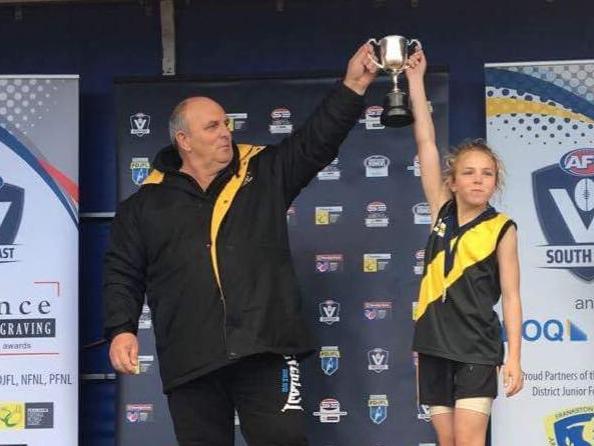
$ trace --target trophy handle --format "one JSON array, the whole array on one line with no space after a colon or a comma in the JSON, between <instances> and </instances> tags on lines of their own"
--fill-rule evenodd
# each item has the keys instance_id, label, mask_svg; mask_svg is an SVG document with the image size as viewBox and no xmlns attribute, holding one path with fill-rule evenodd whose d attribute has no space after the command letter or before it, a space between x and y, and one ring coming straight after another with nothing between
<instances>
[{"instance_id":1,"label":"trophy handle","mask_svg":"<svg viewBox=\"0 0 594 446\"><path fill-rule=\"evenodd\" d=\"M415 46L415 50L422 50L422 46L421 42L417 39L412 39L408 41L407 42L407 46L410 50L414 44ZM404 70L409 68L408 61L408 59L403 69Z\"/></svg>"},{"instance_id":2,"label":"trophy handle","mask_svg":"<svg viewBox=\"0 0 594 446\"><path fill-rule=\"evenodd\" d=\"M373 62L377 67L381 69L385 69L385 65L379 63L370 55L368 55L371 62ZM375 47L377 47L380 45L378 41L374 38L371 38L365 43L374 45L374 53L375 51Z\"/></svg>"},{"instance_id":3,"label":"trophy handle","mask_svg":"<svg viewBox=\"0 0 594 446\"><path fill-rule=\"evenodd\" d=\"M416 45L416 49L421 50L422 50L422 46L421 42L417 39L412 39L408 41L407 46L410 48L413 44Z\"/></svg>"}]
</instances>

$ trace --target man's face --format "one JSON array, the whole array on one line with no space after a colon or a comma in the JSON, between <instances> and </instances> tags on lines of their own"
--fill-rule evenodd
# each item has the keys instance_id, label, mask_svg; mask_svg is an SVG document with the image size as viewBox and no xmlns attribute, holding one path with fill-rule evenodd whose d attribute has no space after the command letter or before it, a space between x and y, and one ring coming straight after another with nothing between
<instances>
[{"instance_id":1,"label":"man's face","mask_svg":"<svg viewBox=\"0 0 594 446\"><path fill-rule=\"evenodd\" d=\"M231 162L233 155L231 134L227 126L228 119L222 107L217 103L207 98L197 98L190 101L183 112L187 129L187 132L180 132L178 139L179 146L187 155L199 160L208 166L217 165L223 168Z\"/></svg>"}]
</instances>

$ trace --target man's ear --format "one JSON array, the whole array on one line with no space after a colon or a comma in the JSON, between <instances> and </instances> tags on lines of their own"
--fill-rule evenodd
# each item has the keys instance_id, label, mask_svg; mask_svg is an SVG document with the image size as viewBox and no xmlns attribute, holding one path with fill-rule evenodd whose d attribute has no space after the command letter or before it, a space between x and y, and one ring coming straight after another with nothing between
<instances>
[{"instance_id":1,"label":"man's ear","mask_svg":"<svg viewBox=\"0 0 594 446\"><path fill-rule=\"evenodd\" d=\"M176 143L178 150L180 150L185 152L189 152L191 150L189 146L188 137L183 131L178 131L175 136Z\"/></svg>"}]
</instances>

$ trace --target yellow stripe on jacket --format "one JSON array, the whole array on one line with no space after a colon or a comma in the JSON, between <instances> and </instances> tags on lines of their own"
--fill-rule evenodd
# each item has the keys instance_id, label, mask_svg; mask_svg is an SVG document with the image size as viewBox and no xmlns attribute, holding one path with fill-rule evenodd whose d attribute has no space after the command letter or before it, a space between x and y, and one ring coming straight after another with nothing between
<instances>
[{"instance_id":1,"label":"yellow stripe on jacket","mask_svg":"<svg viewBox=\"0 0 594 446\"><path fill-rule=\"evenodd\" d=\"M219 230L223 220L232 204L232 203L246 176L249 162L251 158L258 154L266 146L258 146L243 144L238 145L240 161L238 174L233 176L225 186L217 198L214 207L211 223L211 243L210 254L216 280L220 290L222 290L217 254L217 238Z\"/></svg>"}]
</instances>

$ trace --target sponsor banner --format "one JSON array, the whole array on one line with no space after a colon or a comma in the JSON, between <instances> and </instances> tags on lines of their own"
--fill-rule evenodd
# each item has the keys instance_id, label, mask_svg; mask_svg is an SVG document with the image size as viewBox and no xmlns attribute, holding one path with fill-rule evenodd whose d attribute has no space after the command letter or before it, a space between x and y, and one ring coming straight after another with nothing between
<instances>
[{"instance_id":1,"label":"sponsor banner","mask_svg":"<svg viewBox=\"0 0 594 446\"><path fill-rule=\"evenodd\" d=\"M4 444L25 444L32 446L51 444L73 446L78 444L78 153L78 76L0 76L0 440Z\"/></svg>"},{"instance_id":2,"label":"sponsor banner","mask_svg":"<svg viewBox=\"0 0 594 446\"><path fill-rule=\"evenodd\" d=\"M363 306L364 310L364 315L366 319L371 320L387 320L392 318L392 301L371 301L369 302L365 302Z\"/></svg>"},{"instance_id":3,"label":"sponsor banner","mask_svg":"<svg viewBox=\"0 0 594 446\"><path fill-rule=\"evenodd\" d=\"M421 202L416 204L412 207L412 211L414 218L414 225L427 225L431 224L431 213L429 205L427 202Z\"/></svg>"},{"instance_id":4,"label":"sponsor banner","mask_svg":"<svg viewBox=\"0 0 594 446\"><path fill-rule=\"evenodd\" d=\"M581 445L594 444L591 425L594 390L594 351L592 344L594 328L594 86L591 81L594 61L532 63L486 65L486 110L488 143L501 155L507 171L506 184L499 207L517 222L522 281L521 290L523 305L522 346L525 387L521 394L511 399L496 399L493 416L492 437L494 446L512 444Z\"/></svg>"},{"instance_id":5,"label":"sponsor banner","mask_svg":"<svg viewBox=\"0 0 594 446\"><path fill-rule=\"evenodd\" d=\"M129 119L130 121L130 135L132 135L140 138L147 135L151 134L150 126L151 116L141 112L138 112L131 115Z\"/></svg>"},{"instance_id":6,"label":"sponsor banner","mask_svg":"<svg viewBox=\"0 0 594 446\"><path fill-rule=\"evenodd\" d=\"M383 111L383 107L377 105L373 105L368 107L364 110L363 116L359 119L359 123L364 124L365 130L381 130L385 128L380 122L380 118Z\"/></svg>"},{"instance_id":7,"label":"sponsor banner","mask_svg":"<svg viewBox=\"0 0 594 446\"><path fill-rule=\"evenodd\" d=\"M150 167L150 162L148 157L133 157L130 164L130 169L133 183L138 186L142 185L143 181L145 180L149 173Z\"/></svg>"},{"instance_id":8,"label":"sponsor banner","mask_svg":"<svg viewBox=\"0 0 594 446\"><path fill-rule=\"evenodd\" d=\"M142 404L137 403L133 404L126 404L126 421L133 424L140 423L154 422L154 405L151 403L144 403Z\"/></svg>"},{"instance_id":9,"label":"sponsor banner","mask_svg":"<svg viewBox=\"0 0 594 446\"><path fill-rule=\"evenodd\" d=\"M230 131L235 132L246 131L248 128L248 113L227 113L226 115L228 119L227 124Z\"/></svg>"},{"instance_id":10,"label":"sponsor banner","mask_svg":"<svg viewBox=\"0 0 594 446\"><path fill-rule=\"evenodd\" d=\"M315 211L315 225L332 225L336 224L340 222L343 210L343 206L316 206Z\"/></svg>"},{"instance_id":11,"label":"sponsor banner","mask_svg":"<svg viewBox=\"0 0 594 446\"><path fill-rule=\"evenodd\" d=\"M389 365L388 361L389 357L389 351L382 348L374 348L368 352L368 370L378 373L380 373L389 369Z\"/></svg>"},{"instance_id":12,"label":"sponsor banner","mask_svg":"<svg viewBox=\"0 0 594 446\"><path fill-rule=\"evenodd\" d=\"M364 159L365 173L365 177L388 177L389 173L390 160L387 156L381 155L373 155L368 157Z\"/></svg>"},{"instance_id":13,"label":"sponsor banner","mask_svg":"<svg viewBox=\"0 0 594 446\"><path fill-rule=\"evenodd\" d=\"M388 253L368 253L363 255L363 271L367 273L373 273L388 270L392 259L392 254Z\"/></svg>"},{"instance_id":14,"label":"sponsor banner","mask_svg":"<svg viewBox=\"0 0 594 446\"><path fill-rule=\"evenodd\" d=\"M343 270L344 259L342 254L320 254L316 255L315 262L315 271L318 273L331 273L342 272Z\"/></svg>"},{"instance_id":15,"label":"sponsor banner","mask_svg":"<svg viewBox=\"0 0 594 446\"><path fill-rule=\"evenodd\" d=\"M388 400L387 395L369 395L368 403L369 411L369 417L373 423L377 424L381 424L387 419L388 415L388 408L389 404Z\"/></svg>"},{"instance_id":16,"label":"sponsor banner","mask_svg":"<svg viewBox=\"0 0 594 446\"><path fill-rule=\"evenodd\" d=\"M341 410L341 406L339 401L335 399L331 398L327 398L320 401L319 406L319 410L312 413L314 416L319 418L319 423L338 423L341 421L341 417L348 415L347 411Z\"/></svg>"},{"instance_id":17,"label":"sponsor banner","mask_svg":"<svg viewBox=\"0 0 594 446\"><path fill-rule=\"evenodd\" d=\"M270 115L272 120L270 125L269 130L271 134L282 134L291 133L293 130L293 125L291 122L291 111L284 107L278 107L273 110Z\"/></svg>"},{"instance_id":18,"label":"sponsor banner","mask_svg":"<svg viewBox=\"0 0 594 446\"><path fill-rule=\"evenodd\" d=\"M374 201L367 204L366 209L367 214L365 220L365 226L371 228L388 227L390 222L387 206L385 203L378 201Z\"/></svg>"},{"instance_id":19,"label":"sponsor banner","mask_svg":"<svg viewBox=\"0 0 594 446\"><path fill-rule=\"evenodd\" d=\"M319 353L320 361L320 365L322 370L324 374L329 375L333 375L339 368L340 352L338 346L322 346Z\"/></svg>"},{"instance_id":20,"label":"sponsor banner","mask_svg":"<svg viewBox=\"0 0 594 446\"><path fill-rule=\"evenodd\" d=\"M422 249L421 250L417 250L415 253L415 262L413 268L414 274L417 275L422 275L424 270L424 263L425 251L426 250Z\"/></svg>"},{"instance_id":21,"label":"sponsor banner","mask_svg":"<svg viewBox=\"0 0 594 446\"><path fill-rule=\"evenodd\" d=\"M317 178L322 181L331 180L339 180L341 177L341 169L338 156L327 166L317 173Z\"/></svg>"},{"instance_id":22,"label":"sponsor banner","mask_svg":"<svg viewBox=\"0 0 594 446\"><path fill-rule=\"evenodd\" d=\"M139 320L139 324L138 326L139 330L144 330L153 328L152 327L152 320L150 310L147 304L143 304L142 311Z\"/></svg>"},{"instance_id":23,"label":"sponsor banner","mask_svg":"<svg viewBox=\"0 0 594 446\"><path fill-rule=\"evenodd\" d=\"M340 303L337 302L331 299L323 301L319 305L319 322L329 325L340 321Z\"/></svg>"}]
</instances>

